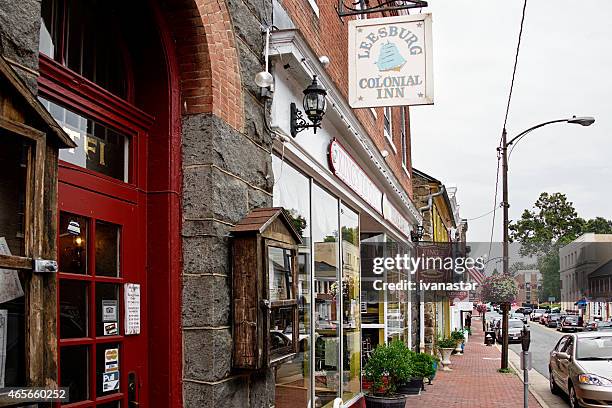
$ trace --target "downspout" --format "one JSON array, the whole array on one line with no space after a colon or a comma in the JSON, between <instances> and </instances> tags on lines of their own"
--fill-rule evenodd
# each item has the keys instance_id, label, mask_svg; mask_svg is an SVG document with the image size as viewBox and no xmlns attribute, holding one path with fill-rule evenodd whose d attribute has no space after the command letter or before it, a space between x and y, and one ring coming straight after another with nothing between
<instances>
[{"instance_id":1,"label":"downspout","mask_svg":"<svg viewBox=\"0 0 612 408\"><path fill-rule=\"evenodd\" d=\"M424 294L422 290L420 290L420 296L419 319L419 344L420 352L425 352L425 338L424 309L425 305L424 298ZM445 187L442 183L440 191L428 195L428 203L426 206L419 208L419 210L423 216L424 220L424 212L431 211L433 204L433 199L438 196L442 195L445 191ZM431 229L430 234L433 238L433 220L431 220ZM421 225L422 228L422 222Z\"/></svg>"}]
</instances>

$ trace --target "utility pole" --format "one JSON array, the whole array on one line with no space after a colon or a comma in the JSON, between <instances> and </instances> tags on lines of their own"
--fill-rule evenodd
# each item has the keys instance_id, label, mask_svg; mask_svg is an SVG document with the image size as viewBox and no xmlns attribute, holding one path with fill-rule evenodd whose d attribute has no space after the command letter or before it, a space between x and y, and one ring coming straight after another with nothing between
<instances>
[{"instance_id":1,"label":"utility pole","mask_svg":"<svg viewBox=\"0 0 612 408\"><path fill-rule=\"evenodd\" d=\"M502 182L503 200L501 204L503 208L503 274L509 274L509 229L508 210L509 206L508 187L508 147L514 143L519 141L525 135L534 130L547 125L564 122L571 124L577 124L583 126L591 126L596 120L592 117L578 117L574 116L567 119L559 119L541 123L530 128L520 133L508 142L506 130L504 126L502 133L502 142L500 147L498 147L498 151L501 155L502 161ZM503 339L502 348L501 369L508 369L508 313L510 309L510 303L501 303L502 315L502 335Z\"/></svg>"},{"instance_id":2,"label":"utility pole","mask_svg":"<svg viewBox=\"0 0 612 408\"><path fill-rule=\"evenodd\" d=\"M509 200L508 195L508 171L507 152L508 148L507 139L507 133L505 127L502 132L502 143L501 147L502 163L502 186L503 198L502 202L503 212L503 267L502 271L504 275L509 273L509 243L508 226L509 222L508 217ZM508 319L508 314L510 307L510 303L504 303L501 305L502 313L502 346L501 369L508 369Z\"/></svg>"}]
</instances>

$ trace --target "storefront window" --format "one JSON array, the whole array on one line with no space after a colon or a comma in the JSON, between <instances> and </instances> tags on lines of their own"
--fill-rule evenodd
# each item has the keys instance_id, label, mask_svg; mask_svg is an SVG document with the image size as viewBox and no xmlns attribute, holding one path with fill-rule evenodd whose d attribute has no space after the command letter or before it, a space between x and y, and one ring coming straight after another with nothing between
<instances>
[{"instance_id":1,"label":"storefront window","mask_svg":"<svg viewBox=\"0 0 612 408\"><path fill-rule=\"evenodd\" d=\"M360 329L361 325L360 300L360 265L359 215L341 203L340 210L342 261L342 311L343 319L342 323L343 343L343 399L346 401L360 392L361 350L361 342Z\"/></svg>"},{"instance_id":2,"label":"storefront window","mask_svg":"<svg viewBox=\"0 0 612 408\"><path fill-rule=\"evenodd\" d=\"M123 98L127 98L127 91L124 55L121 48L117 46L120 31L114 26L115 20L108 10L114 8L106 2L67 0L43 0L41 7L41 23L39 47L40 52L114 94Z\"/></svg>"},{"instance_id":3,"label":"storefront window","mask_svg":"<svg viewBox=\"0 0 612 408\"><path fill-rule=\"evenodd\" d=\"M129 163L130 137L98 122L74 112L46 99L40 98L41 102L63 129L78 146L74 148L60 150L59 158L67 162L105 175L125 182L129 182Z\"/></svg>"},{"instance_id":4,"label":"storefront window","mask_svg":"<svg viewBox=\"0 0 612 408\"><path fill-rule=\"evenodd\" d=\"M311 347L310 327L311 283L310 195L310 180L278 157L273 155L273 166L275 181L273 199L274 206L284 207L293 221L294 227L302 237L303 243L299 248L298 257L298 273L297 292L299 324L299 351L293 359L278 366L276 370L276 392L275 407L280 408L308 407L310 399L310 368L309 359ZM286 337L292 337L294 327L283 327L284 336L275 336L279 347ZM283 320L283 311L279 310L272 318L272 324L281 327Z\"/></svg>"},{"instance_id":5,"label":"storefront window","mask_svg":"<svg viewBox=\"0 0 612 408\"><path fill-rule=\"evenodd\" d=\"M335 398L339 396L339 354L340 348L339 318L341 295L342 288L339 284L339 233L338 200L316 184L312 185L312 208L313 224L312 228L315 268L315 285L314 289L315 301L315 367L315 406L331 407Z\"/></svg>"},{"instance_id":6,"label":"storefront window","mask_svg":"<svg viewBox=\"0 0 612 408\"><path fill-rule=\"evenodd\" d=\"M361 235L360 251L361 257L361 294L360 305L362 329L362 366L366 362L368 357L378 344L385 343L384 314L385 291L377 291L373 289L373 282L381 277L373 273L373 258L384 257L384 244L385 236L381 233L365 233Z\"/></svg>"}]
</instances>

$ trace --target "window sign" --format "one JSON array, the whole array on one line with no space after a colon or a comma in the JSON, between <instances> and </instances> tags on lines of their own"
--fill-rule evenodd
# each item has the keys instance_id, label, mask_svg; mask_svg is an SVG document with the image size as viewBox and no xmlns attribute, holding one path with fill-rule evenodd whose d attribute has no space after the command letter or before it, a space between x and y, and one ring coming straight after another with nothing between
<instances>
[{"instance_id":1,"label":"window sign","mask_svg":"<svg viewBox=\"0 0 612 408\"><path fill-rule=\"evenodd\" d=\"M125 182L129 181L128 165L129 161L129 137L105 125L71 111L53 102L40 98L43 104L62 128L78 146L78 147L60 150L59 158L69 163L92 170Z\"/></svg>"},{"instance_id":2,"label":"window sign","mask_svg":"<svg viewBox=\"0 0 612 408\"><path fill-rule=\"evenodd\" d=\"M433 83L431 14L420 14L349 21L349 105L354 108L413 105L433 104Z\"/></svg>"}]
</instances>

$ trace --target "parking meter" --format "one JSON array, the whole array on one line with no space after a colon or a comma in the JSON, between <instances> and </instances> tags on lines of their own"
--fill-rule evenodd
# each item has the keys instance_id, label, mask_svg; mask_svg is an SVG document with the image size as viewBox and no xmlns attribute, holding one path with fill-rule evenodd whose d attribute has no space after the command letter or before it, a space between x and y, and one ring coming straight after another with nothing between
<instances>
[{"instance_id":1,"label":"parking meter","mask_svg":"<svg viewBox=\"0 0 612 408\"><path fill-rule=\"evenodd\" d=\"M530 343L530 333L529 326L525 326L522 331L523 332L521 337L522 349L525 352L529 351Z\"/></svg>"}]
</instances>

